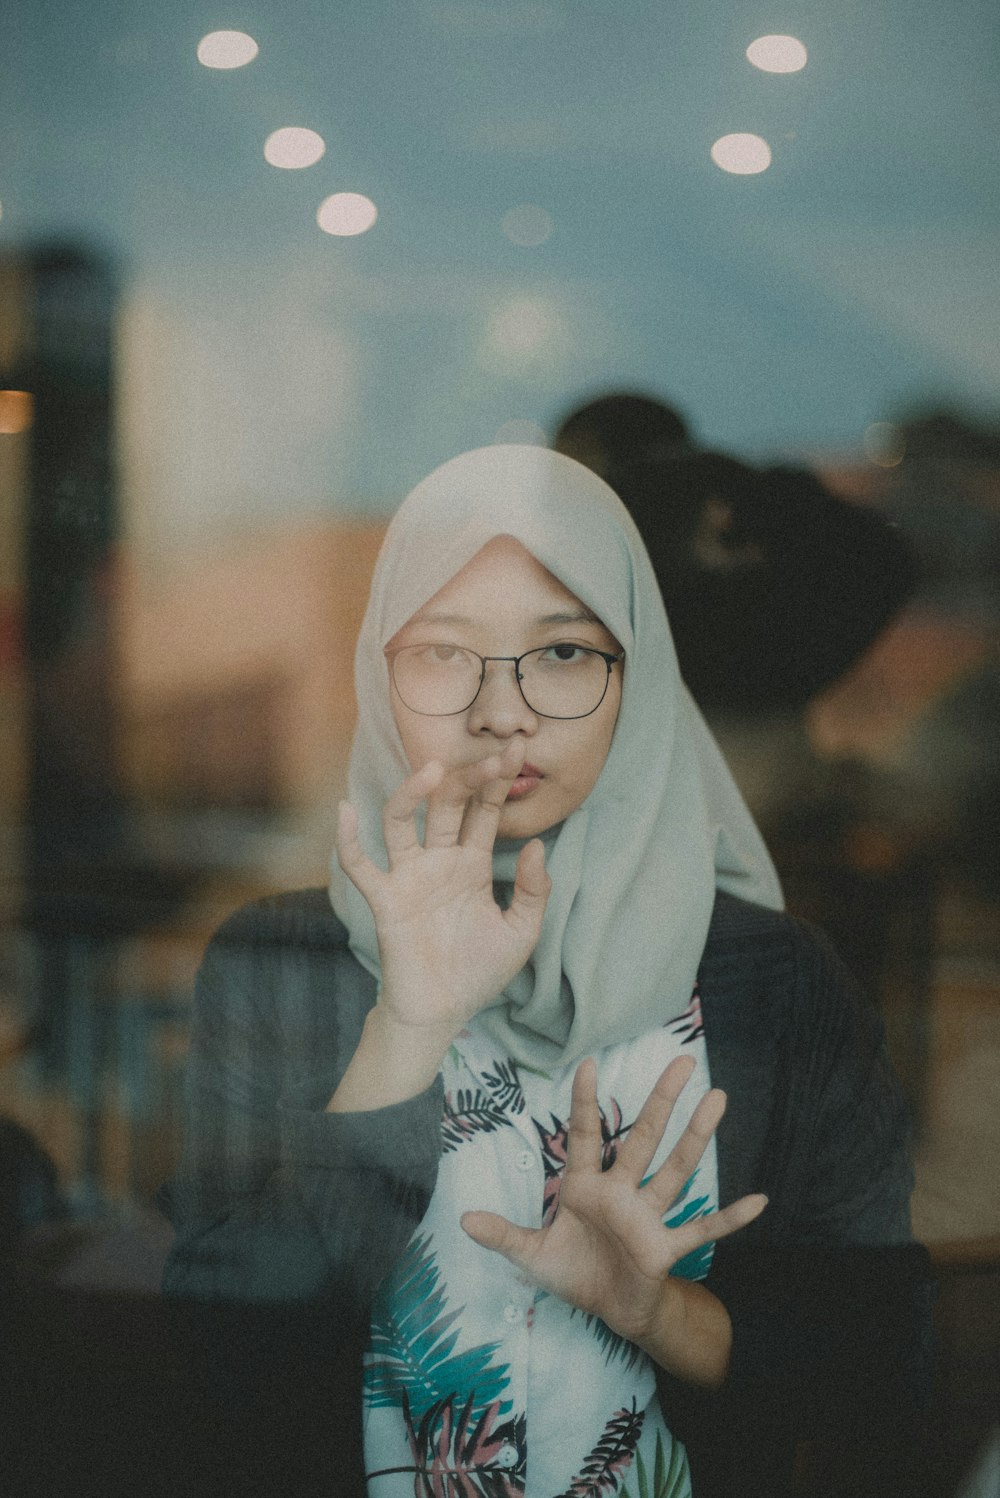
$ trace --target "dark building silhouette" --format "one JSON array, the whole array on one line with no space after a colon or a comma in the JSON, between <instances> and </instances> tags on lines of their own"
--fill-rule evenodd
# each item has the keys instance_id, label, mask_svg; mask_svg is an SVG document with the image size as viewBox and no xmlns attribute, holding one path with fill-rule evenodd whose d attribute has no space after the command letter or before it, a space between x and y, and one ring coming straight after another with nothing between
<instances>
[{"instance_id":1,"label":"dark building silhouette","mask_svg":"<svg viewBox=\"0 0 1000 1498\"><path fill-rule=\"evenodd\" d=\"M82 992L92 999L106 953L106 936L117 920L111 871L121 844L125 816L116 762L113 554L119 525L113 434L113 339L117 289L115 271L103 257L73 245L49 245L7 256L0 267L0 355L0 384L20 394L21 429L2 439L22 444L18 462L5 467L4 518L17 537L10 550L20 575L8 595L19 615L21 784L6 791L7 817L20 825L21 927L30 944L33 979L27 999L39 1028L40 1053L50 1073L65 1070L80 1039L71 1035L74 998Z\"/></svg>"}]
</instances>

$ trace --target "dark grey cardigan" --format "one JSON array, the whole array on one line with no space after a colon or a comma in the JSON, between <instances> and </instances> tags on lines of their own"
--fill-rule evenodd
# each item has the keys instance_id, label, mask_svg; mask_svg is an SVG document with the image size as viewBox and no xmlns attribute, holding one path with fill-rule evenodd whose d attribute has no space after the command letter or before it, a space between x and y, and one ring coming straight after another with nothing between
<instances>
[{"instance_id":1,"label":"dark grey cardigan","mask_svg":"<svg viewBox=\"0 0 1000 1498\"><path fill-rule=\"evenodd\" d=\"M786 916L719 894L698 977L711 1077L730 1099L718 1136L720 1201L763 1189L770 1204L760 1220L718 1247L707 1284L728 1305L734 1328L732 1367L725 1389L712 1395L661 1379L667 1424L688 1443L696 1496L786 1492L792 1447L829 1439L836 1454L822 1457L824 1473L853 1452L843 1492L890 1494L908 1417L919 1407L928 1381L931 1280L926 1255L911 1239L908 1201L912 1183L905 1112L886 1056L882 1026L822 937ZM356 1047L376 986L351 953L324 891L311 889L247 906L226 922L209 946L197 984L190 1065L188 1134L178 1177L163 1197L178 1234L165 1274L165 1292L190 1308L196 1343L217 1356L205 1387L246 1434L269 1427L284 1396L261 1394L279 1365L296 1388L294 1461L309 1452L296 1492L312 1492L311 1479L329 1458L337 1495L360 1492L357 1360L373 1290L409 1240L433 1191L440 1149L441 1083L410 1101L361 1116L323 1111ZM306 1421L328 1362L337 1366L335 1380ZM337 1407L338 1438L330 1438L330 1400Z\"/></svg>"}]
</instances>

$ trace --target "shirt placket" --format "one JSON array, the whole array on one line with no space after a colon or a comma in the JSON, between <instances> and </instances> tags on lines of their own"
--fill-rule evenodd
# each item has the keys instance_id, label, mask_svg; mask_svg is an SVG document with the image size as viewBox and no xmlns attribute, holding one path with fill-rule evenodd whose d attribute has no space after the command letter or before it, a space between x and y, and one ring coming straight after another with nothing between
<instances>
[{"instance_id":1,"label":"shirt placket","mask_svg":"<svg viewBox=\"0 0 1000 1498\"><path fill-rule=\"evenodd\" d=\"M543 1182L541 1151L527 1105L520 1114L510 1107L504 1109L512 1127L493 1136L505 1189L499 1210L512 1221L531 1226L540 1225ZM496 1334L511 1375L510 1392L515 1408L529 1418L528 1397L531 1333L536 1299L542 1292L506 1258L498 1254L490 1270L503 1278L504 1292ZM460 1036L452 1047L462 1065L460 1086L484 1090L484 1074L506 1059L480 1049L472 1036ZM505 1442L491 1463L504 1469L515 1466L519 1457L516 1446ZM530 1425L525 1436L526 1447L530 1450Z\"/></svg>"}]
</instances>

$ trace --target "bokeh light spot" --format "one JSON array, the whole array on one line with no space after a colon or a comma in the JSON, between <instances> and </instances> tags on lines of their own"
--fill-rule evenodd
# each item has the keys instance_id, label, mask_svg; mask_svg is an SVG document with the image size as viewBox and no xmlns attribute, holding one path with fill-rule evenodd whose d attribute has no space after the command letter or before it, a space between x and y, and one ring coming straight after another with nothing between
<instances>
[{"instance_id":1,"label":"bokeh light spot","mask_svg":"<svg viewBox=\"0 0 1000 1498\"><path fill-rule=\"evenodd\" d=\"M30 393L22 390L6 389L0 391L0 434L13 435L23 432L30 428L33 418L33 398Z\"/></svg>"},{"instance_id":2,"label":"bokeh light spot","mask_svg":"<svg viewBox=\"0 0 1000 1498\"><path fill-rule=\"evenodd\" d=\"M258 56L259 48L257 42L245 32L221 30L205 35L198 44L197 55L199 62L208 68L226 70L242 67L254 60Z\"/></svg>"},{"instance_id":3,"label":"bokeh light spot","mask_svg":"<svg viewBox=\"0 0 1000 1498\"><path fill-rule=\"evenodd\" d=\"M327 197L321 204L317 213L318 226L330 235L348 237L362 234L373 226L378 216L378 211L374 203L363 194L352 192L340 192Z\"/></svg>"},{"instance_id":4,"label":"bokeh light spot","mask_svg":"<svg viewBox=\"0 0 1000 1498\"><path fill-rule=\"evenodd\" d=\"M513 419L504 423L496 432L494 442L498 444L511 444L540 446L544 447L548 445L547 434L539 424L527 419Z\"/></svg>"},{"instance_id":5,"label":"bokeh light spot","mask_svg":"<svg viewBox=\"0 0 1000 1498\"><path fill-rule=\"evenodd\" d=\"M527 248L536 247L548 240L552 233L554 225L551 217L545 209L537 205L529 204L522 204L508 210L501 219L501 228L506 237L517 246Z\"/></svg>"},{"instance_id":6,"label":"bokeh light spot","mask_svg":"<svg viewBox=\"0 0 1000 1498\"><path fill-rule=\"evenodd\" d=\"M528 297L513 299L494 309L488 321L489 336L499 350L508 355L533 355L546 345L554 330L554 319L551 311L545 302L539 299Z\"/></svg>"},{"instance_id":7,"label":"bokeh light spot","mask_svg":"<svg viewBox=\"0 0 1000 1498\"><path fill-rule=\"evenodd\" d=\"M867 427L863 436L863 446L866 455L871 462L879 467L890 468L898 466L905 454L905 435L901 428L890 422L874 422Z\"/></svg>"},{"instance_id":8,"label":"bokeh light spot","mask_svg":"<svg viewBox=\"0 0 1000 1498\"><path fill-rule=\"evenodd\" d=\"M301 169L313 165L324 155L326 147L323 138L311 129L299 127L283 127L271 133L264 143L264 157L270 165L286 169Z\"/></svg>"},{"instance_id":9,"label":"bokeh light spot","mask_svg":"<svg viewBox=\"0 0 1000 1498\"><path fill-rule=\"evenodd\" d=\"M749 133L733 133L717 139L711 149L711 156L716 165L728 173L740 175L751 175L765 171L771 164L772 157L769 145L762 137Z\"/></svg>"},{"instance_id":10,"label":"bokeh light spot","mask_svg":"<svg viewBox=\"0 0 1000 1498\"><path fill-rule=\"evenodd\" d=\"M746 56L753 65L763 71L782 74L797 72L805 67L808 57L807 49L797 38L786 35L768 35L755 39L746 50Z\"/></svg>"}]
</instances>

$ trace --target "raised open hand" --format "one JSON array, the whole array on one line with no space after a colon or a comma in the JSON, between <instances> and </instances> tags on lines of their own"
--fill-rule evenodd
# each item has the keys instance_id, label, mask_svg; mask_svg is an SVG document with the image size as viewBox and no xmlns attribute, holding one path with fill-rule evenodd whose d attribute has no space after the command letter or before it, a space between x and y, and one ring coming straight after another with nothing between
<instances>
[{"instance_id":1,"label":"raised open hand","mask_svg":"<svg viewBox=\"0 0 1000 1498\"><path fill-rule=\"evenodd\" d=\"M695 1065L689 1058L676 1058L662 1073L618 1151L614 1165L603 1172L600 1123L596 1089L596 1064L589 1058L581 1063L574 1078L567 1158L556 1215L547 1227L526 1230L493 1213L466 1212L461 1225L476 1242L509 1258L532 1281L580 1309L600 1317L614 1332L652 1351L670 1342L671 1331L664 1335L665 1319L684 1315L683 1302L688 1291L701 1289L667 1277L674 1264L694 1249L732 1233L753 1220L767 1203L762 1195L747 1196L721 1210L671 1229L662 1220L693 1172L725 1110L725 1095L714 1089L701 1098L674 1149L647 1181L646 1175L677 1100Z\"/></svg>"},{"instance_id":2,"label":"raised open hand","mask_svg":"<svg viewBox=\"0 0 1000 1498\"><path fill-rule=\"evenodd\" d=\"M344 801L339 808L336 847L341 866L373 910L383 981L378 1005L396 1025L457 1032L470 1017L491 1002L526 962L538 940L550 885L540 841L528 842L518 858L512 902L507 910L500 909L493 895L492 853L502 806L524 760L523 748L513 740L501 752L452 770L433 760L408 777L387 801L382 816L389 868L381 871L365 854L358 841L356 812ZM417 834L416 811L427 800L423 842Z\"/></svg>"}]
</instances>

